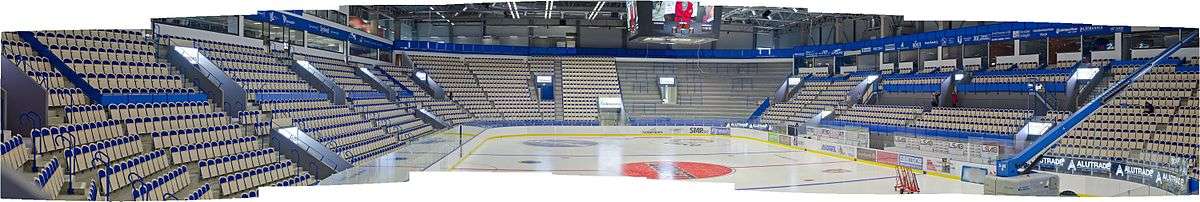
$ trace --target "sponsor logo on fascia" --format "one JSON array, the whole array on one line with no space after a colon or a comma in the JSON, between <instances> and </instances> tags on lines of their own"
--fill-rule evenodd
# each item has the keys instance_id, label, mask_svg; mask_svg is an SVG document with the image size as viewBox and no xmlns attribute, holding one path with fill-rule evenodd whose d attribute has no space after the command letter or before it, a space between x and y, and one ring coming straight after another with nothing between
<instances>
[{"instance_id":1,"label":"sponsor logo on fascia","mask_svg":"<svg viewBox=\"0 0 1200 202\"><path fill-rule=\"evenodd\" d=\"M1063 165L1065 163L1066 159L1060 158L1045 158L1038 164L1043 165L1047 165L1055 167L1059 167Z\"/></svg>"},{"instance_id":2,"label":"sponsor logo on fascia","mask_svg":"<svg viewBox=\"0 0 1200 202\"><path fill-rule=\"evenodd\" d=\"M1080 169L1086 170L1097 171L1104 171L1110 169L1113 163L1106 162L1086 161L1080 160L1076 160L1078 161L1074 161L1069 165L1068 170L1073 171Z\"/></svg>"}]
</instances>

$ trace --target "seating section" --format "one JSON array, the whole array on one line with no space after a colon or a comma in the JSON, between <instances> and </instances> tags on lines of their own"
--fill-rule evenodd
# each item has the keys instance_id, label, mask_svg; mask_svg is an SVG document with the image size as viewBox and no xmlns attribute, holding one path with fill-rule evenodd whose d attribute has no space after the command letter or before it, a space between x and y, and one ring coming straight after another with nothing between
<instances>
[{"instance_id":1,"label":"seating section","mask_svg":"<svg viewBox=\"0 0 1200 202\"><path fill-rule=\"evenodd\" d=\"M1069 77L1069 73L1056 73L1054 74L1041 74L1037 75L1019 74L1015 74L990 76L982 76L973 78L971 83L1030 83L1032 78L1038 81L1046 83L1059 83L1066 82Z\"/></svg>"},{"instance_id":2,"label":"seating section","mask_svg":"<svg viewBox=\"0 0 1200 202\"><path fill-rule=\"evenodd\" d=\"M316 183L315 177L306 173L305 174L294 176L278 182L273 186L305 186L312 185Z\"/></svg>"},{"instance_id":3,"label":"seating section","mask_svg":"<svg viewBox=\"0 0 1200 202\"><path fill-rule=\"evenodd\" d=\"M708 62L701 63L680 61L676 62L643 62L621 61L617 63L622 97L628 116L643 118L704 119L745 119L760 105L763 99L771 96L791 70L791 62L758 62L754 63ZM675 79L677 104L663 104L658 83L659 77L671 77Z\"/></svg>"},{"instance_id":4,"label":"seating section","mask_svg":"<svg viewBox=\"0 0 1200 202\"><path fill-rule=\"evenodd\" d=\"M449 99L454 101L457 105L461 105L463 111L470 113L478 113L474 111L481 111L485 108L492 108L492 104L487 100L486 95L472 72L471 68L467 67L465 62L462 57L452 56L430 55L409 55L417 69L425 71L431 78L442 86L446 92Z\"/></svg>"},{"instance_id":5,"label":"seating section","mask_svg":"<svg viewBox=\"0 0 1200 202\"><path fill-rule=\"evenodd\" d=\"M28 149L28 145L26 145L24 139L18 136L13 135L11 131L3 130L2 138L0 138L0 159L2 159L3 166L7 166L13 168L21 168L28 160L31 157Z\"/></svg>"},{"instance_id":6,"label":"seating section","mask_svg":"<svg viewBox=\"0 0 1200 202\"><path fill-rule=\"evenodd\" d=\"M945 78L946 78L952 75L948 73L926 73L922 74L903 74L883 75L880 84L883 84L883 91L890 93L930 93L940 91L940 85Z\"/></svg>"},{"instance_id":7,"label":"seating section","mask_svg":"<svg viewBox=\"0 0 1200 202\"><path fill-rule=\"evenodd\" d=\"M1018 110L979 108L964 108L934 107L928 112L917 106L875 106L865 105L852 107L838 106L832 119L845 121L881 125L955 131L1007 135L1016 134L1032 115L1032 110Z\"/></svg>"},{"instance_id":8,"label":"seating section","mask_svg":"<svg viewBox=\"0 0 1200 202\"><path fill-rule=\"evenodd\" d=\"M190 84L186 83L180 74L165 63L158 60L155 55L156 51L154 44L144 39L145 31L137 30L88 30L84 31L70 31L36 32L35 34L39 41L46 45L64 62L92 86L107 94L140 94L163 93L195 93L199 92Z\"/></svg>"},{"instance_id":9,"label":"seating section","mask_svg":"<svg viewBox=\"0 0 1200 202\"><path fill-rule=\"evenodd\" d=\"M185 175L173 174L163 170L169 165L185 163L197 159L261 147L252 137L244 137L239 124L232 124L223 112L214 112L208 103L189 102L191 103L143 103L110 105L98 115L110 120L97 123L69 125L39 130L52 135L41 135L48 137L55 137L55 132L67 134L81 144L97 140L101 141L69 148L65 153L72 165L70 169L77 176L95 176L99 183L97 193L111 197L126 193L130 196L139 196L144 198L159 199L166 193L172 193L189 184L190 180L170 181L179 178L191 178ZM126 175L149 176L156 173L163 173L160 178L174 183L149 184L142 187L133 187ZM111 165L104 169L88 170L99 165ZM112 164L95 161L96 157L107 160ZM129 136L107 137L116 134L134 134ZM146 142L144 138L149 140L149 148L143 147ZM58 148L49 148L42 152L47 152ZM146 150L151 148L164 150ZM35 138L39 132L35 131Z\"/></svg>"},{"instance_id":10,"label":"seating section","mask_svg":"<svg viewBox=\"0 0 1200 202\"><path fill-rule=\"evenodd\" d=\"M1033 114L1033 110L1012 110L981 108L957 108L935 107L930 111L918 117L912 127L963 131L983 133L1006 134L1017 134L1026 121Z\"/></svg>"},{"instance_id":11,"label":"seating section","mask_svg":"<svg viewBox=\"0 0 1200 202\"><path fill-rule=\"evenodd\" d=\"M227 196L246 191L259 186L266 185L270 185L274 182L279 181L295 174L298 168L290 161L283 161L274 163L235 173L226 175L218 178L219 185L222 196Z\"/></svg>"},{"instance_id":12,"label":"seating section","mask_svg":"<svg viewBox=\"0 0 1200 202\"><path fill-rule=\"evenodd\" d=\"M168 196L173 194L181 190L191 183L191 177L187 176L188 168L187 166L181 166L169 171L163 175L156 178L146 180L146 182L136 189L132 190L130 198L142 200L153 200L158 201L170 199Z\"/></svg>"},{"instance_id":13,"label":"seating section","mask_svg":"<svg viewBox=\"0 0 1200 202\"><path fill-rule=\"evenodd\" d=\"M421 109L425 109L447 121L453 123L463 123L471 121L471 114L467 111L465 106L453 98L446 100L435 100L429 95L407 78L417 70L412 67L393 67L383 66L387 71L400 82L400 85L408 87L413 92L413 96L401 98L399 102ZM438 67L438 65L450 65L445 62L437 62L437 60L446 60L448 59L433 57L417 57L409 56L415 64L416 61L435 60L433 61L427 61L428 65L419 65L414 68ZM443 85L444 88L448 93L455 92L440 80L432 76L433 72L426 72L439 83ZM464 81L458 80L459 84L454 84L459 86L466 85ZM472 88L454 88L461 90L469 90ZM450 94L456 97L458 95Z\"/></svg>"},{"instance_id":14,"label":"seating section","mask_svg":"<svg viewBox=\"0 0 1200 202\"><path fill-rule=\"evenodd\" d=\"M343 153L344 158L349 158L382 148L388 144L396 144L395 134L386 133L385 128L377 126L373 120L365 116L359 111L352 110L351 106L343 105L334 105L323 98L308 98L306 99L292 99L260 101L262 109L272 114L273 118L283 118L290 119L293 124L309 135L331 149L341 148L349 153ZM371 102L361 101L362 105L361 110L369 110ZM363 144L368 141L380 144Z\"/></svg>"},{"instance_id":15,"label":"seating section","mask_svg":"<svg viewBox=\"0 0 1200 202\"><path fill-rule=\"evenodd\" d=\"M361 112L365 115L367 120L376 122L374 123L390 133L400 134L400 140L404 140L424 134L433 130L425 126L424 122L415 117L412 113L414 112L414 106L408 103L395 103L389 100L381 98L374 98L372 99L358 99L352 100L355 111Z\"/></svg>"},{"instance_id":16,"label":"seating section","mask_svg":"<svg viewBox=\"0 0 1200 202\"><path fill-rule=\"evenodd\" d=\"M619 97L615 63L611 58L556 57L519 57L505 56L485 57L471 56L410 54L409 57L417 67L426 71L449 92L454 103L462 106L463 110L478 120L537 120L546 117L562 117L567 120L595 120L597 111L596 106L597 97ZM557 98L561 103L539 100L534 86L534 76L551 76L555 78ZM425 103L435 110L454 109L451 107L441 107L445 103Z\"/></svg>"},{"instance_id":17,"label":"seating section","mask_svg":"<svg viewBox=\"0 0 1200 202\"><path fill-rule=\"evenodd\" d=\"M176 146L170 148L172 161L178 164L186 163L195 161L244 152L252 150L259 145L258 138L254 137L242 137L233 139L209 141L197 142L199 143Z\"/></svg>"},{"instance_id":18,"label":"seating section","mask_svg":"<svg viewBox=\"0 0 1200 202\"><path fill-rule=\"evenodd\" d=\"M1200 147L1197 114L1200 104L1197 100L1197 84L1200 80L1195 72L1176 72L1174 67L1179 63L1168 62L1153 68L1150 73L1142 76L1111 100L1074 130L1070 131L1049 154L1054 155L1108 160L1167 168L1186 168L1191 165L1194 173L1198 147ZM1113 81L1128 76L1144 61L1114 61ZM1154 111L1148 110L1148 105L1154 105ZM1066 118L1065 112L1059 112L1060 117ZM1102 86L1107 89L1112 83Z\"/></svg>"},{"instance_id":19,"label":"seating section","mask_svg":"<svg viewBox=\"0 0 1200 202\"><path fill-rule=\"evenodd\" d=\"M209 178L223 175L237 171L259 166L273 162L279 162L279 157L276 153L274 148L266 148L264 149L254 150L231 155L212 158L199 161L198 167L201 178Z\"/></svg>"},{"instance_id":20,"label":"seating section","mask_svg":"<svg viewBox=\"0 0 1200 202\"><path fill-rule=\"evenodd\" d=\"M1008 60L1000 60L990 69L995 70L1020 70L1035 69L1042 68L1038 61L1032 60L1021 60L1024 59L1028 59L1028 57L1014 56L998 56L1001 57L1008 57L1014 59Z\"/></svg>"},{"instance_id":21,"label":"seating section","mask_svg":"<svg viewBox=\"0 0 1200 202\"><path fill-rule=\"evenodd\" d=\"M1055 62L1054 65L1049 66L1049 68L1070 68L1080 62L1080 60L1074 59L1064 60L1061 58L1059 58L1059 61Z\"/></svg>"},{"instance_id":22,"label":"seating section","mask_svg":"<svg viewBox=\"0 0 1200 202\"><path fill-rule=\"evenodd\" d=\"M255 46L192 39L181 37L165 36L173 45L194 47L217 65L227 76L236 81L250 94L248 99L256 100L257 95L272 93L317 93L315 89L288 68L288 64L274 58L268 48L259 45Z\"/></svg>"},{"instance_id":23,"label":"seating section","mask_svg":"<svg viewBox=\"0 0 1200 202\"><path fill-rule=\"evenodd\" d=\"M186 200L196 200L213 199L213 195L211 191L212 188L207 182L188 194L187 195Z\"/></svg>"},{"instance_id":24,"label":"seating section","mask_svg":"<svg viewBox=\"0 0 1200 202\"><path fill-rule=\"evenodd\" d=\"M17 34L12 32L4 32L2 41L4 57L14 63L42 86L46 88L49 96L48 105L55 107L74 105L84 105L89 103L87 96L84 95L82 90L76 87L70 82L50 64L46 57L38 55L35 51L31 49L29 44L17 36Z\"/></svg>"},{"instance_id":25,"label":"seating section","mask_svg":"<svg viewBox=\"0 0 1200 202\"><path fill-rule=\"evenodd\" d=\"M354 73L358 67L353 66L342 60L317 56L297 54L296 59L307 61L323 74L333 80L335 84L347 93L347 96L357 97L364 96L382 96L383 94L370 86L361 78Z\"/></svg>"},{"instance_id":26,"label":"seating section","mask_svg":"<svg viewBox=\"0 0 1200 202\"><path fill-rule=\"evenodd\" d=\"M36 186L40 187L42 191L50 195L49 199L56 199L59 195L59 191L64 185L64 181L66 177L65 173L58 160L59 159L52 159L43 166L40 166L33 181Z\"/></svg>"},{"instance_id":27,"label":"seating section","mask_svg":"<svg viewBox=\"0 0 1200 202\"><path fill-rule=\"evenodd\" d=\"M418 88L415 86L407 86L401 87L403 84L399 81L404 80L408 80L404 70L397 66L392 64L378 64L373 68L369 68L375 75L381 79L383 84L396 92L397 96L401 98L408 97L412 97L411 92L405 92L404 89Z\"/></svg>"},{"instance_id":28,"label":"seating section","mask_svg":"<svg viewBox=\"0 0 1200 202\"><path fill-rule=\"evenodd\" d=\"M151 174L171 166L170 160L165 150L157 150L144 154L140 155L118 163L115 163L97 171L96 176L97 181L96 183L97 187L118 188L137 182L128 176L141 176L141 174ZM97 194L105 194L113 189L106 189L104 190L97 190Z\"/></svg>"},{"instance_id":29,"label":"seating section","mask_svg":"<svg viewBox=\"0 0 1200 202\"><path fill-rule=\"evenodd\" d=\"M100 105L72 105L64 107L65 114L65 118L64 123L72 124L77 123L86 123L97 122L102 121L108 119L104 110L104 106Z\"/></svg>"},{"instance_id":30,"label":"seating section","mask_svg":"<svg viewBox=\"0 0 1200 202\"><path fill-rule=\"evenodd\" d=\"M598 110L597 100L601 97L620 97L621 95L616 64L613 58L595 57L554 57L561 66L561 76L562 108L564 120L597 120Z\"/></svg>"},{"instance_id":31,"label":"seating section","mask_svg":"<svg viewBox=\"0 0 1200 202\"><path fill-rule=\"evenodd\" d=\"M832 110L846 100L848 92L865 78L860 76L853 76L851 77L836 77L814 78L806 79L802 88L797 95L790 100L772 105L764 115L762 119L763 123L781 125L791 125L807 123L814 116L823 111Z\"/></svg>"},{"instance_id":32,"label":"seating section","mask_svg":"<svg viewBox=\"0 0 1200 202\"><path fill-rule=\"evenodd\" d=\"M922 109L914 106L901 106L879 105L872 106L870 105L862 105L858 106L850 107L841 106L834 112L834 119L855 122L895 126L903 126L911 124L911 122L918 114L922 113Z\"/></svg>"},{"instance_id":33,"label":"seating section","mask_svg":"<svg viewBox=\"0 0 1200 202\"><path fill-rule=\"evenodd\" d=\"M64 158L70 166L65 170L70 173L77 173L107 163L112 162L112 159L121 159L138 154L144 151L141 141L141 136L135 135L129 135L127 136L122 136L93 143L67 148L64 153Z\"/></svg>"},{"instance_id":34,"label":"seating section","mask_svg":"<svg viewBox=\"0 0 1200 202\"><path fill-rule=\"evenodd\" d=\"M254 198L258 196L257 191L247 191L249 192L244 193L239 196L241 198Z\"/></svg>"},{"instance_id":35,"label":"seating section","mask_svg":"<svg viewBox=\"0 0 1200 202\"><path fill-rule=\"evenodd\" d=\"M554 76L553 68L532 68L527 58L501 58L465 57L466 63L472 70L487 100L491 106L478 110L471 110L480 118L486 120L534 120L556 116L555 104L551 101L541 101L538 97L534 85L535 76Z\"/></svg>"},{"instance_id":36,"label":"seating section","mask_svg":"<svg viewBox=\"0 0 1200 202\"><path fill-rule=\"evenodd\" d=\"M299 127L353 163L361 164L393 151L404 141L435 130L411 114L418 109L427 109L453 122L467 122L475 118L459 99L434 100L422 92L400 93L404 97L388 98L354 74L355 68L368 65L296 53L295 59L311 61L319 70L348 92L349 104L336 106L288 68L290 57L285 58L264 46L201 40L161 35L158 42L167 45L196 47L249 93L248 108L235 114L226 114L207 102L137 102L107 105L94 104L43 57L15 34L4 33L4 58L15 62L50 92L50 125L30 131L27 139L5 134L2 147L5 166L22 166L28 162L36 163L43 174L34 180L56 195L66 193L68 189L84 195L79 198L126 200L200 199L258 195L254 187L276 185L313 185L317 180L265 145L264 138L276 124L290 124ZM142 31L104 30L89 31L37 32L37 37L91 85L106 93L169 94L198 92L183 76L156 57L158 51L154 42L146 41ZM522 116L527 120L554 111L554 103L534 103L532 95L526 92L524 100L510 95L467 94L484 92L471 69L461 68L471 78L457 83L474 90L451 89L455 95L489 102L487 106L474 105L476 110L494 109L527 110L503 115L497 110L493 117L499 119ZM521 60L498 65L484 76L498 82L528 81L532 71ZM398 92L401 85L415 87L405 77L413 68L385 64L370 69ZM488 86L498 93L513 86ZM488 64L489 58L474 59L477 64ZM501 101L502 108L492 104L492 100ZM513 75L528 75L522 79Z\"/></svg>"},{"instance_id":37,"label":"seating section","mask_svg":"<svg viewBox=\"0 0 1200 202\"><path fill-rule=\"evenodd\" d=\"M253 110L249 111L239 111L238 116L239 124L243 125L251 129L253 135L258 136L269 135L272 128L271 125L272 120L268 114L270 114L266 111L260 110Z\"/></svg>"}]
</instances>

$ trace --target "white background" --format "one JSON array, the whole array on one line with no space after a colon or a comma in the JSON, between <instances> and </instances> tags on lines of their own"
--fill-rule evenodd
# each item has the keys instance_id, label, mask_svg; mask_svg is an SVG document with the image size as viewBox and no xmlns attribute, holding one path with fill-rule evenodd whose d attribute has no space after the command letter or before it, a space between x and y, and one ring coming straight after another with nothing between
<instances>
[{"instance_id":1,"label":"white background","mask_svg":"<svg viewBox=\"0 0 1200 202\"><path fill-rule=\"evenodd\" d=\"M593 201L616 202L639 201L727 201L895 201L900 200L972 202L985 201L1123 201L1200 201L1200 197L1097 198L1082 199L964 195L842 195L741 191L733 191L732 184L697 183L681 181L656 181L617 177L557 176L541 173L516 173L499 175L491 173L435 172L431 173L413 173L411 182L367 185L265 188L256 201L417 201L421 202L462 201ZM1198 27L1200 13L1195 0L1078 1L1064 0L995 0L991 1L951 0L833 0L824 1L803 0L742 0L738 1L701 1L710 4L753 6L804 7L813 12L824 12L903 15L906 20L1028 21L1143 26ZM433 1L301 0L201 0L184 1L146 0L78 1L56 0L1 0L0 5L0 31L79 29L150 29L149 18L218 15L248 15L260 10L319 9L337 9L338 5L401 4L415 5L434 3L446 4L469 3L474 1L453 0Z\"/></svg>"}]
</instances>

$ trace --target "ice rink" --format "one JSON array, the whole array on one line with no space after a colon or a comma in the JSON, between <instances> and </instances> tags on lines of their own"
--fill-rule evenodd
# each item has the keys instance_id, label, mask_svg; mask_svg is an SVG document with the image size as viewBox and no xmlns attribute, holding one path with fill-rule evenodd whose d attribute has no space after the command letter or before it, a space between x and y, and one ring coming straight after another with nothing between
<instances>
[{"instance_id":1,"label":"ice rink","mask_svg":"<svg viewBox=\"0 0 1200 202\"><path fill-rule=\"evenodd\" d=\"M319 183L323 185L399 182L408 181L408 172L425 171L498 172L546 172L562 175L622 176L732 183L740 190L821 193L878 194L895 194L896 172L894 168L880 163L860 161L800 150L758 140L731 136L691 135L627 135L579 136L544 134L540 135L521 135L492 138L477 138L452 132L443 132L421 138L370 162L333 175ZM1127 196L1170 195L1165 191L1130 182L1106 178L1057 174L1062 176L1062 190L1071 190L1092 196ZM942 176L917 174L922 194L942 193L983 194L983 186ZM481 144L466 144L476 140Z\"/></svg>"},{"instance_id":2,"label":"ice rink","mask_svg":"<svg viewBox=\"0 0 1200 202\"><path fill-rule=\"evenodd\" d=\"M879 194L896 193L893 188L896 182L896 172L893 168L802 151L753 140L722 136L663 136L659 135L604 137L592 136L588 137L574 136L542 135L490 139L476 148L471 148L464 158L458 159L446 170L459 171L505 172L548 172L565 175L634 176L664 179L672 179L734 183L738 190L786 191L791 192ZM981 194L984 186L931 175L918 175L922 193L966 193Z\"/></svg>"}]
</instances>

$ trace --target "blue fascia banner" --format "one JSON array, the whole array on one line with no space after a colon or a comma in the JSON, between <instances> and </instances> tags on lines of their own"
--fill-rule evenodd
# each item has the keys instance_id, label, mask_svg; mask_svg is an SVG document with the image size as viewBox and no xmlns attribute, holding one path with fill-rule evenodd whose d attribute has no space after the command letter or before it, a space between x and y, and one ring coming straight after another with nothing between
<instances>
[{"instance_id":1,"label":"blue fascia banner","mask_svg":"<svg viewBox=\"0 0 1200 202\"><path fill-rule=\"evenodd\" d=\"M260 11L255 15L250 15L245 17L249 19L286 27L304 31L333 39L347 41L351 43L375 49L392 50L393 46L387 42L381 41L362 35L355 34L345 30L328 26L299 17L279 11Z\"/></svg>"},{"instance_id":2,"label":"blue fascia banner","mask_svg":"<svg viewBox=\"0 0 1200 202\"><path fill-rule=\"evenodd\" d=\"M1005 22L964 28L937 31L838 44L799 46L790 48L765 50L751 49L723 50L669 50L647 49L597 48L544 48L520 46L456 44L422 41L395 40L393 50L405 50L462 53L474 53L516 55L601 55L619 57L693 58L775 58L798 57L824 57L843 56L848 51L857 51L861 54L870 54L885 51L901 51L949 46L984 44L995 41L1010 41L1016 39L1041 39L1055 37L1072 37L1129 32L1131 28L1122 26L1103 26L1082 24ZM312 23L298 20L283 19L281 23L299 24ZM329 35L351 35L348 33L330 32ZM361 44L372 44L372 41L360 41ZM259 16L271 17L261 12Z\"/></svg>"}]
</instances>

